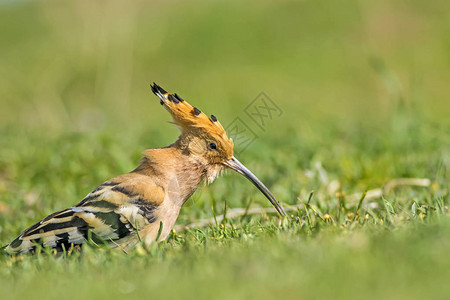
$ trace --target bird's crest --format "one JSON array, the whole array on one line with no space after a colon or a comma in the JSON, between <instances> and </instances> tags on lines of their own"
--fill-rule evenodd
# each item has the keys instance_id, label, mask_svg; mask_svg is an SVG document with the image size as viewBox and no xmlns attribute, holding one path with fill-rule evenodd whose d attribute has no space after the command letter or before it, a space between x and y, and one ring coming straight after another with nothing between
<instances>
[{"instance_id":1,"label":"bird's crest","mask_svg":"<svg viewBox=\"0 0 450 300\"><path fill-rule=\"evenodd\" d=\"M161 105L172 115L173 122L180 130L183 134L191 134L208 135L217 140L226 147L230 155L232 155L234 147L232 139L228 137L224 128L214 115L208 116L182 98L177 93L170 94L161 87L154 83L151 86L153 93L159 97Z\"/></svg>"},{"instance_id":2,"label":"bird's crest","mask_svg":"<svg viewBox=\"0 0 450 300\"><path fill-rule=\"evenodd\" d=\"M171 94L167 92L155 83L151 87L153 92L160 98L160 102L168 112L172 115L174 122L182 131L187 130L192 130L196 128L204 130L214 135L222 135L226 133L223 127L214 115L208 116L195 107L190 104L177 94Z\"/></svg>"}]
</instances>

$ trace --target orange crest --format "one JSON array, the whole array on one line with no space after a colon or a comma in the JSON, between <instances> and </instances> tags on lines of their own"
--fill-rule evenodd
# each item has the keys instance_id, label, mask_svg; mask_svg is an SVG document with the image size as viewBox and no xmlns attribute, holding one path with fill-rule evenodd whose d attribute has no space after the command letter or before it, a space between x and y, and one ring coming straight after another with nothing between
<instances>
[{"instance_id":1,"label":"orange crest","mask_svg":"<svg viewBox=\"0 0 450 300\"><path fill-rule=\"evenodd\" d=\"M190 134L202 136L208 136L223 145L228 155L232 156L234 147L232 139L227 136L226 131L214 115L209 118L208 116L195 107L190 104L175 93L172 95L156 84L151 85L152 92L159 97L161 105L172 115L173 123L181 130L182 134Z\"/></svg>"}]
</instances>

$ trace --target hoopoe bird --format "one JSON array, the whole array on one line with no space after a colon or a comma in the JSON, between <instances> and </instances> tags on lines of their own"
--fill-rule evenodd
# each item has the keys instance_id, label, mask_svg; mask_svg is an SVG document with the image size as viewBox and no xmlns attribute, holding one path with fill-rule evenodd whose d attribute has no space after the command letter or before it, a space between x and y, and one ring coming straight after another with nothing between
<instances>
[{"instance_id":1,"label":"hoopoe bird","mask_svg":"<svg viewBox=\"0 0 450 300\"><path fill-rule=\"evenodd\" d=\"M75 206L49 215L23 232L4 248L8 254L34 252L38 245L64 251L74 247L79 248L86 242L104 243L127 250L141 241L148 245L167 238L173 227L183 205L194 192L202 181L210 184L224 168L229 168L241 174L251 181L267 198L281 216L286 216L285 211L266 186L249 170L233 156L234 145L232 139L227 137L225 130L214 115L209 118L197 108L192 106L175 93L171 95L155 83L151 87L154 94L159 97L160 103L171 115L174 123L181 132L177 140L169 146L161 148L145 150L141 163L137 168L129 173L112 178L97 187Z\"/></svg>"}]
</instances>

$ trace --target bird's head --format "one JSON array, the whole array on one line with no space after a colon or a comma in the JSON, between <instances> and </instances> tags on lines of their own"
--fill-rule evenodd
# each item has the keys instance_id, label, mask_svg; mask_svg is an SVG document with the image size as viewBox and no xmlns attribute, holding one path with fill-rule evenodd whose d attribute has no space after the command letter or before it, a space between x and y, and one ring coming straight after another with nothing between
<instances>
[{"instance_id":1,"label":"bird's head","mask_svg":"<svg viewBox=\"0 0 450 300\"><path fill-rule=\"evenodd\" d=\"M155 83L151 87L153 93L159 97L160 103L171 115L173 119L173 123L179 128L181 132L180 136L175 144L183 153L201 162L205 167L205 178L207 182L212 182L222 169L227 167L241 174L251 181L269 200L280 215L286 216L285 211L265 185L249 170L233 156L234 145L232 139L227 136L226 131L214 115L208 116L195 107L194 107L175 93L171 94L167 92Z\"/></svg>"}]
</instances>

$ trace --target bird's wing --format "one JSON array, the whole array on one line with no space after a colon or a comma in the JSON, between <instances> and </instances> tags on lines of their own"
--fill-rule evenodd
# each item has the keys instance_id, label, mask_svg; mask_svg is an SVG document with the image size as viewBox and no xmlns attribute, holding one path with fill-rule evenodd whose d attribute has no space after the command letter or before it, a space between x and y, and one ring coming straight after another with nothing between
<instances>
[{"instance_id":1,"label":"bird's wing","mask_svg":"<svg viewBox=\"0 0 450 300\"><path fill-rule=\"evenodd\" d=\"M157 196L153 201L143 198L141 193L137 192L133 185L125 182L108 181L98 187L90 193L79 203L75 206L52 214L25 230L22 234L4 248L9 253L22 253L33 251L37 245L54 248L58 250L68 249L73 246L81 245L90 239L95 242L100 243L108 242L117 245L133 236L137 241L137 231L156 221L155 212L161 200L157 198L159 192L152 193Z\"/></svg>"}]
</instances>

